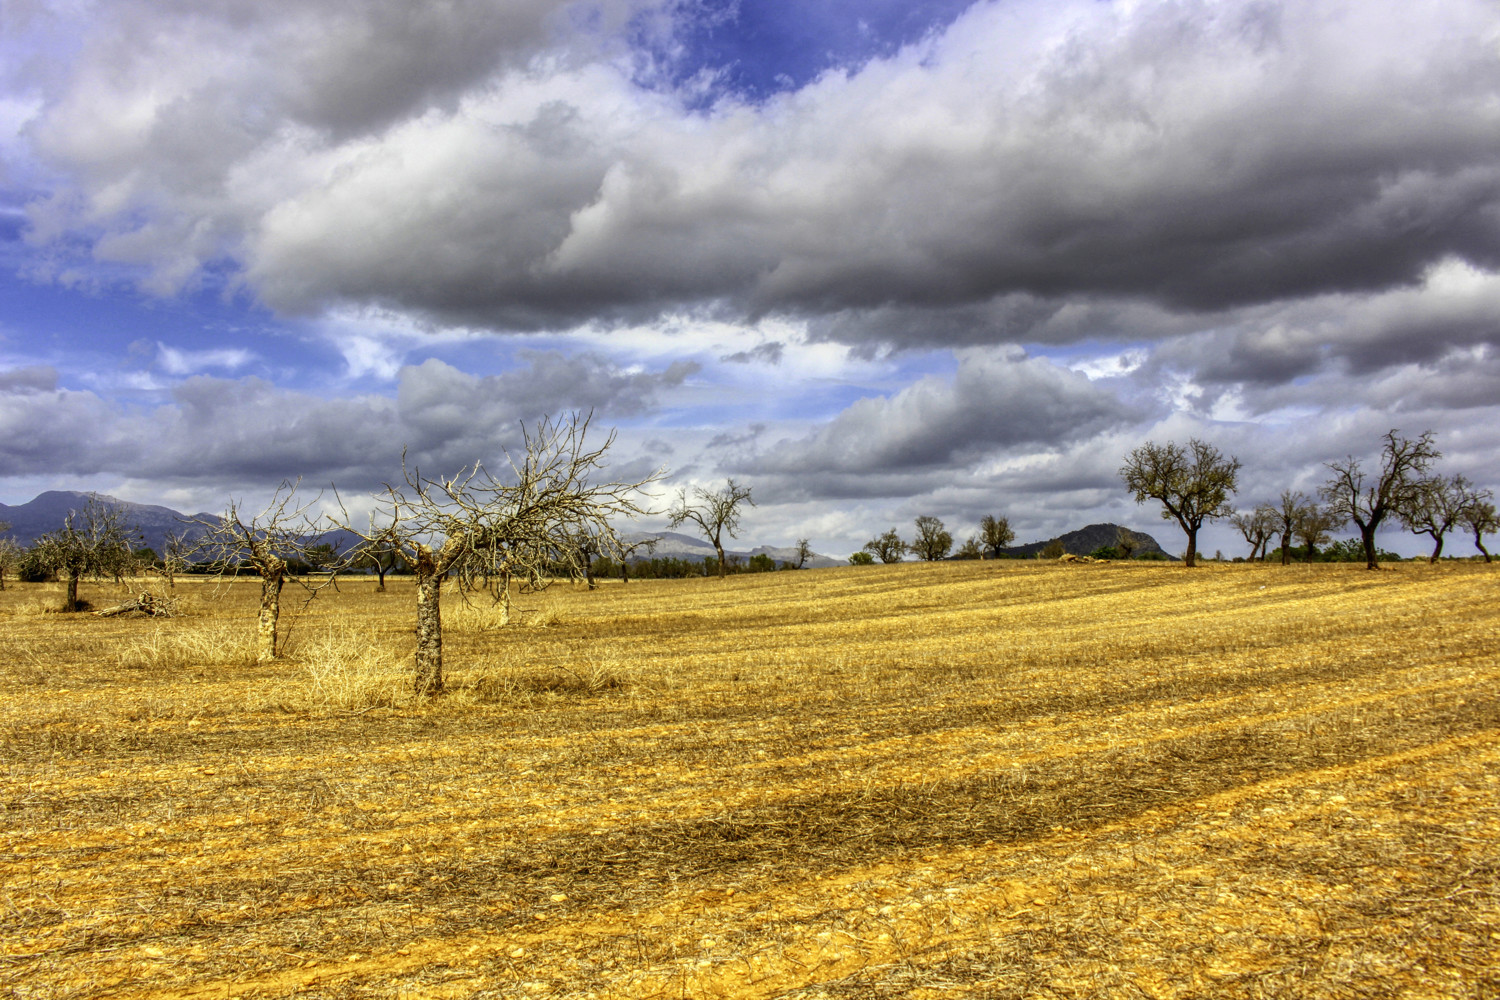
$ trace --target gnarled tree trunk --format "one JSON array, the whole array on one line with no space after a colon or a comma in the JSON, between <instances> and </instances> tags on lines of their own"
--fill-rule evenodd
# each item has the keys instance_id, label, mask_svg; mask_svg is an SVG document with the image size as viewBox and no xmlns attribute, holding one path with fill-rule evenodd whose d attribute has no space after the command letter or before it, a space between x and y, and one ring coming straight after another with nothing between
<instances>
[{"instance_id":1,"label":"gnarled tree trunk","mask_svg":"<svg viewBox=\"0 0 1500 1000\"><path fill-rule=\"evenodd\" d=\"M417 613L414 688L419 697L443 693L442 632L440 603L443 575L439 572L431 551L424 546L418 550L415 571L417 578Z\"/></svg>"},{"instance_id":2,"label":"gnarled tree trunk","mask_svg":"<svg viewBox=\"0 0 1500 1000\"><path fill-rule=\"evenodd\" d=\"M66 611L74 611L78 609L78 590L81 573L70 570L67 577L67 587L64 607Z\"/></svg>"},{"instance_id":3,"label":"gnarled tree trunk","mask_svg":"<svg viewBox=\"0 0 1500 1000\"><path fill-rule=\"evenodd\" d=\"M274 564L262 568L262 590L257 630L257 662L268 662L275 659L277 651L277 627L279 616L279 600L285 577L285 564L278 559Z\"/></svg>"}]
</instances>

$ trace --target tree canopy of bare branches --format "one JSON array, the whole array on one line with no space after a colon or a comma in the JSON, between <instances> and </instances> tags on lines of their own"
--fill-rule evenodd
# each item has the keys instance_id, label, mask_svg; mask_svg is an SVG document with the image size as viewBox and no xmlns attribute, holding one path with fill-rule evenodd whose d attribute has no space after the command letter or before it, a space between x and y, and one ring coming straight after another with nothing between
<instances>
[{"instance_id":1,"label":"tree canopy of bare branches","mask_svg":"<svg viewBox=\"0 0 1500 1000\"><path fill-rule=\"evenodd\" d=\"M1461 520L1473 534L1476 547L1482 554L1486 563L1492 562L1491 556L1483 542L1483 536L1500 531L1500 522L1495 505L1486 491L1465 508Z\"/></svg>"},{"instance_id":2,"label":"tree canopy of bare branches","mask_svg":"<svg viewBox=\"0 0 1500 1000\"><path fill-rule=\"evenodd\" d=\"M1425 432L1416 439L1403 438L1397 429L1386 433L1379 473L1367 475L1358 459L1352 455L1343 460L1326 464L1333 474L1320 490L1320 495L1334 512L1355 523L1360 531L1368 569L1379 569L1374 534L1387 515L1412 509L1423 491L1431 463L1442 456L1433 443L1431 431Z\"/></svg>"},{"instance_id":3,"label":"tree canopy of bare branches","mask_svg":"<svg viewBox=\"0 0 1500 1000\"><path fill-rule=\"evenodd\" d=\"M1259 505L1251 513L1236 513L1230 517L1230 523L1239 530L1251 548L1248 558L1251 562L1263 557L1276 528L1276 513L1267 505Z\"/></svg>"},{"instance_id":4,"label":"tree canopy of bare branches","mask_svg":"<svg viewBox=\"0 0 1500 1000\"><path fill-rule=\"evenodd\" d=\"M420 695L435 695L444 690L441 605L441 585L446 575L476 572L505 578L521 577L539 589L558 560L577 562L577 539L586 532L600 552L616 558L624 552L610 519L648 514L641 491L661 478L661 471L635 482L594 482L594 478L615 438L612 432L600 445L587 442L590 418L575 414L523 428L525 454L510 459L509 475L499 480L478 463L447 479L427 478L417 469L403 469L403 482L387 486L374 496L385 526L373 534L360 532L350 524L347 512L337 524L371 542L389 546L417 578L417 620L413 686Z\"/></svg>"},{"instance_id":5,"label":"tree canopy of bare branches","mask_svg":"<svg viewBox=\"0 0 1500 1000\"><path fill-rule=\"evenodd\" d=\"M1415 534L1425 534L1434 540L1434 548L1429 558L1429 563L1435 563L1441 556L1446 534L1462 521L1466 513L1475 504L1488 498L1488 491L1480 491L1463 475L1450 477L1435 476L1423 480L1410 503L1398 512L1402 523Z\"/></svg>"},{"instance_id":6,"label":"tree canopy of bare branches","mask_svg":"<svg viewBox=\"0 0 1500 1000\"><path fill-rule=\"evenodd\" d=\"M5 575L15 572L24 551L20 544L12 537L0 537L0 592L5 589ZM0 521L0 531L9 530L9 525Z\"/></svg>"},{"instance_id":7,"label":"tree canopy of bare branches","mask_svg":"<svg viewBox=\"0 0 1500 1000\"><path fill-rule=\"evenodd\" d=\"M1191 439L1187 448L1170 442L1162 445L1148 442L1130 452L1119 473L1138 504L1152 498L1162 503L1162 519L1175 519L1187 535L1188 544L1184 560L1185 567L1196 566L1197 536L1204 521L1228 516L1234 512L1228 498L1237 488L1240 461L1223 455L1217 448L1197 439Z\"/></svg>"},{"instance_id":8,"label":"tree canopy of bare branches","mask_svg":"<svg viewBox=\"0 0 1500 1000\"><path fill-rule=\"evenodd\" d=\"M738 485L732 478L721 490L712 491L699 487L694 489L690 501L687 489L682 489L668 512L670 526L674 528L690 521L695 524L715 548L721 580L727 575L727 566L722 541L723 534L736 538L743 505L755 506L750 487Z\"/></svg>"},{"instance_id":9,"label":"tree canopy of bare branches","mask_svg":"<svg viewBox=\"0 0 1500 1000\"><path fill-rule=\"evenodd\" d=\"M1314 502L1308 502L1300 508L1294 528L1294 535L1300 539L1305 547L1305 558L1307 562L1314 562L1317 554L1317 546L1324 544L1331 540L1331 533L1346 523L1347 518L1330 506L1320 505Z\"/></svg>"},{"instance_id":10,"label":"tree canopy of bare branches","mask_svg":"<svg viewBox=\"0 0 1500 1000\"><path fill-rule=\"evenodd\" d=\"M872 539L863 546L863 550L881 561L887 564L901 561L908 550L908 546L900 537L897 528L893 527L886 532Z\"/></svg>"},{"instance_id":11,"label":"tree canopy of bare branches","mask_svg":"<svg viewBox=\"0 0 1500 1000\"><path fill-rule=\"evenodd\" d=\"M1012 542L1015 536L1007 518L985 515L980 522L979 540L983 554L998 558L1000 552Z\"/></svg>"},{"instance_id":12,"label":"tree canopy of bare branches","mask_svg":"<svg viewBox=\"0 0 1500 1000\"><path fill-rule=\"evenodd\" d=\"M42 564L66 580L65 610L79 610L78 587L81 579L86 576L97 580L107 577L119 577L133 569L132 547L139 542L138 534L124 523L125 512L104 502L92 495L82 511L68 511L62 527L39 538L34 547Z\"/></svg>"},{"instance_id":13,"label":"tree canopy of bare branches","mask_svg":"<svg viewBox=\"0 0 1500 1000\"><path fill-rule=\"evenodd\" d=\"M924 561L936 561L945 558L953 547L953 537L945 528L944 523L937 517L925 515L915 518L916 539L907 547Z\"/></svg>"},{"instance_id":14,"label":"tree canopy of bare branches","mask_svg":"<svg viewBox=\"0 0 1500 1000\"><path fill-rule=\"evenodd\" d=\"M263 510L247 516L238 501L230 500L223 514L216 518L195 518L190 522L204 530L192 547L192 555L217 567L220 575L235 575L248 566L261 578L261 597L257 625L257 661L266 662L275 659L279 652L278 633L282 589L291 576L288 563L295 560L306 561L311 550L321 543L315 520L308 514L321 496L298 503L297 482L282 481ZM312 597L335 578L331 569L327 579L318 584L297 580Z\"/></svg>"}]
</instances>

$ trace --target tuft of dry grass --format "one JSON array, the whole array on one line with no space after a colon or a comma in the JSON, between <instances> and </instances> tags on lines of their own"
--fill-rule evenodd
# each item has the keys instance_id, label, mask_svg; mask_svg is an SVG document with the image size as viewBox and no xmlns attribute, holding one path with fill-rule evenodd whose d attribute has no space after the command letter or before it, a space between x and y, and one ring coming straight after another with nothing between
<instances>
[{"instance_id":1,"label":"tuft of dry grass","mask_svg":"<svg viewBox=\"0 0 1500 1000\"><path fill-rule=\"evenodd\" d=\"M874 567L548 591L519 603L516 628L461 624L460 602L445 598L449 695L419 704L404 687L415 605L409 580L381 594L355 580L292 617L287 658L266 666L251 657L255 586L180 587L196 614L163 622L13 613L37 594L0 592L0 775L0 884L0 992L53 997L733 996L738 997L1478 997L1500 991L1500 574L1485 565L1404 566L1378 574L1342 566L1153 566L978 562Z\"/></svg>"}]
</instances>

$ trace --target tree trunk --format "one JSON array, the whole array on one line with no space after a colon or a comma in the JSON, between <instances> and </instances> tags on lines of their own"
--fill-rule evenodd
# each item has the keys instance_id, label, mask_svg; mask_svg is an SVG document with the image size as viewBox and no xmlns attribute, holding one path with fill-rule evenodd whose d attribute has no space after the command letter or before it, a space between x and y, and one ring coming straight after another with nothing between
<instances>
[{"instance_id":1,"label":"tree trunk","mask_svg":"<svg viewBox=\"0 0 1500 1000\"><path fill-rule=\"evenodd\" d=\"M1306 562L1311 563L1315 561L1317 553L1315 545L1310 540L1307 544Z\"/></svg>"},{"instance_id":2,"label":"tree trunk","mask_svg":"<svg viewBox=\"0 0 1500 1000\"><path fill-rule=\"evenodd\" d=\"M423 552L419 558L417 569L417 614L414 689L419 697L443 693L442 632L440 605L442 575L437 572L430 553Z\"/></svg>"},{"instance_id":3,"label":"tree trunk","mask_svg":"<svg viewBox=\"0 0 1500 1000\"><path fill-rule=\"evenodd\" d=\"M1435 564L1439 559L1443 550L1444 540L1443 534L1439 533L1434 536L1436 540L1435 547L1429 559L1429 564Z\"/></svg>"},{"instance_id":4,"label":"tree trunk","mask_svg":"<svg viewBox=\"0 0 1500 1000\"><path fill-rule=\"evenodd\" d=\"M378 580L377 592L384 592L386 589L385 576L387 571L381 560L377 558L375 562L375 567L377 572Z\"/></svg>"},{"instance_id":5,"label":"tree trunk","mask_svg":"<svg viewBox=\"0 0 1500 1000\"><path fill-rule=\"evenodd\" d=\"M1192 568L1196 566L1196 542L1197 528L1186 529L1188 542L1184 560L1184 564L1185 568Z\"/></svg>"},{"instance_id":6,"label":"tree trunk","mask_svg":"<svg viewBox=\"0 0 1500 1000\"><path fill-rule=\"evenodd\" d=\"M716 541L715 545L718 561L719 575L720 579L724 579L727 575L727 565L723 548Z\"/></svg>"},{"instance_id":7,"label":"tree trunk","mask_svg":"<svg viewBox=\"0 0 1500 1000\"><path fill-rule=\"evenodd\" d=\"M279 615L279 598L284 582L284 566L277 566L267 571L262 577L262 591L258 622L257 647L257 661L262 663L274 660L276 656L277 634L277 626Z\"/></svg>"},{"instance_id":8,"label":"tree trunk","mask_svg":"<svg viewBox=\"0 0 1500 1000\"><path fill-rule=\"evenodd\" d=\"M1475 531L1475 542L1476 546L1483 555L1486 563L1492 562L1490 554L1483 544L1481 532Z\"/></svg>"},{"instance_id":9,"label":"tree trunk","mask_svg":"<svg viewBox=\"0 0 1500 1000\"><path fill-rule=\"evenodd\" d=\"M1280 548L1281 556L1281 564L1285 566L1290 564L1290 541L1286 535L1283 536Z\"/></svg>"},{"instance_id":10,"label":"tree trunk","mask_svg":"<svg viewBox=\"0 0 1500 1000\"><path fill-rule=\"evenodd\" d=\"M78 589L80 577L79 573L75 571L70 571L68 576L65 603L65 611L71 611L77 610L78 605Z\"/></svg>"},{"instance_id":11,"label":"tree trunk","mask_svg":"<svg viewBox=\"0 0 1500 1000\"><path fill-rule=\"evenodd\" d=\"M1379 570L1375 544L1375 537L1376 523L1362 524L1356 521L1360 531L1362 544L1365 552L1367 564L1367 570Z\"/></svg>"},{"instance_id":12,"label":"tree trunk","mask_svg":"<svg viewBox=\"0 0 1500 1000\"><path fill-rule=\"evenodd\" d=\"M582 553L587 589L591 591L596 589L596 584L593 571L592 561L592 556L590 552L586 551Z\"/></svg>"}]
</instances>

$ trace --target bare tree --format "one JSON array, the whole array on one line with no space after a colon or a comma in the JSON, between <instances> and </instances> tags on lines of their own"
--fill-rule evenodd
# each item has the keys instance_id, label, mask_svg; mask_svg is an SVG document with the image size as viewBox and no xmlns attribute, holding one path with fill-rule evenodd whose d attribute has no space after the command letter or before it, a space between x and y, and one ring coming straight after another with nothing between
<instances>
[{"instance_id":1,"label":"bare tree","mask_svg":"<svg viewBox=\"0 0 1500 1000\"><path fill-rule=\"evenodd\" d=\"M1486 498L1471 482L1460 474L1449 478L1437 476L1424 480L1409 505L1402 508L1398 513L1404 525L1415 534L1426 534L1434 540L1434 548L1428 563L1435 563L1441 556L1445 535L1463 519L1465 513L1474 503Z\"/></svg>"},{"instance_id":2,"label":"bare tree","mask_svg":"<svg viewBox=\"0 0 1500 1000\"><path fill-rule=\"evenodd\" d=\"M1500 531L1500 522L1496 509L1488 490L1474 500L1463 512L1462 521L1473 534L1476 547L1482 554L1486 563L1491 563L1491 556L1483 543L1483 536Z\"/></svg>"},{"instance_id":3,"label":"bare tree","mask_svg":"<svg viewBox=\"0 0 1500 1000\"><path fill-rule=\"evenodd\" d=\"M1187 567L1196 566L1197 536L1203 522L1227 516L1234 512L1228 498L1236 489L1240 462L1232 457L1225 457L1214 447L1197 439L1191 439L1186 449L1172 442L1162 445L1148 442L1130 452L1119 473L1138 504L1153 498L1163 505L1162 519L1176 519L1189 539L1183 563Z\"/></svg>"},{"instance_id":4,"label":"bare tree","mask_svg":"<svg viewBox=\"0 0 1500 1000\"><path fill-rule=\"evenodd\" d=\"M886 564L902 561L909 547L900 537L897 528L893 527L887 531L866 543L862 549Z\"/></svg>"},{"instance_id":5,"label":"bare tree","mask_svg":"<svg viewBox=\"0 0 1500 1000\"><path fill-rule=\"evenodd\" d=\"M796 569L803 569L808 559L814 555L808 538L802 538L797 541L796 550L797 560Z\"/></svg>"},{"instance_id":6,"label":"bare tree","mask_svg":"<svg viewBox=\"0 0 1500 1000\"><path fill-rule=\"evenodd\" d=\"M1123 559L1128 560L1132 558L1135 551L1141 547L1143 540L1140 535L1128 528L1121 526L1117 526L1115 546Z\"/></svg>"},{"instance_id":7,"label":"bare tree","mask_svg":"<svg viewBox=\"0 0 1500 1000\"><path fill-rule=\"evenodd\" d=\"M64 611L79 610L78 585L84 576L97 580L109 577L118 578L133 567L133 543L139 543L139 535L124 523L125 511L105 503L96 496L91 496L83 511L68 511L62 529L43 535L35 544L41 564L66 579L67 588Z\"/></svg>"},{"instance_id":8,"label":"bare tree","mask_svg":"<svg viewBox=\"0 0 1500 1000\"><path fill-rule=\"evenodd\" d=\"M1348 519L1330 507L1308 502L1300 510L1292 533L1304 543L1306 562L1315 562L1318 545L1325 544L1331 539L1331 532L1344 525Z\"/></svg>"},{"instance_id":9,"label":"bare tree","mask_svg":"<svg viewBox=\"0 0 1500 1000\"><path fill-rule=\"evenodd\" d=\"M720 579L726 577L728 565L722 542L723 535L727 533L730 538L736 538L743 505L755 506L750 487L738 486L731 477L724 488L713 492L697 486L693 492L693 501L689 501L687 488L683 487L669 512L669 526L675 528L689 521L695 523L713 545L717 556Z\"/></svg>"},{"instance_id":10,"label":"bare tree","mask_svg":"<svg viewBox=\"0 0 1500 1000\"><path fill-rule=\"evenodd\" d=\"M230 500L222 516L195 518L191 523L205 529L192 548L193 555L213 565L221 578L236 575L248 566L261 580L261 593L257 624L257 662L274 661L279 652L278 631L282 591L289 579L306 589L310 599L336 579L332 570L325 581L316 584L293 577L289 563L307 561L310 550L320 543L315 522L308 513L322 495L301 503L296 501L299 482L282 481L263 510L247 516L237 500Z\"/></svg>"},{"instance_id":11,"label":"bare tree","mask_svg":"<svg viewBox=\"0 0 1500 1000\"><path fill-rule=\"evenodd\" d=\"M916 538L908 547L923 561L936 561L945 558L953 547L953 537L945 528L943 522L936 517L923 515L915 518Z\"/></svg>"},{"instance_id":12,"label":"bare tree","mask_svg":"<svg viewBox=\"0 0 1500 1000\"><path fill-rule=\"evenodd\" d=\"M981 559L986 554L998 558L1001 551L1013 541L1015 536L1007 518L985 515L981 520L978 540L981 546Z\"/></svg>"},{"instance_id":13,"label":"bare tree","mask_svg":"<svg viewBox=\"0 0 1500 1000\"><path fill-rule=\"evenodd\" d=\"M351 567L372 569L377 575L377 592L386 592L386 575L396 568L399 558L394 545L389 541L371 513L368 522L368 532L361 536L363 540L350 552L349 563ZM374 541L365 541L365 537Z\"/></svg>"},{"instance_id":14,"label":"bare tree","mask_svg":"<svg viewBox=\"0 0 1500 1000\"><path fill-rule=\"evenodd\" d=\"M0 591L5 590L5 575L15 572L24 551L20 544L12 537L2 537L0 541ZM9 530L9 525L0 521L0 531Z\"/></svg>"},{"instance_id":15,"label":"bare tree","mask_svg":"<svg viewBox=\"0 0 1500 1000\"><path fill-rule=\"evenodd\" d=\"M1240 531L1251 549L1248 557L1250 561L1255 561L1263 555L1271 537L1275 534L1275 512L1265 505L1257 506L1252 513L1236 513L1230 517L1231 524Z\"/></svg>"},{"instance_id":16,"label":"bare tree","mask_svg":"<svg viewBox=\"0 0 1500 1000\"><path fill-rule=\"evenodd\" d=\"M417 469L403 469L403 483L387 486L374 497L387 524L379 536L417 577L416 647L413 684L418 695L436 695L444 690L442 643L441 586L446 576L479 568L501 577L508 595L511 579L518 576L540 590L557 559L576 560L578 549L571 543L586 529L604 552L616 557L623 551L609 519L650 513L640 505L640 491L661 477L660 471L638 482L592 482L615 438L613 432L598 446L586 441L591 418L576 415L544 420L533 429L524 428L524 456L510 461L510 475L498 480L478 463L447 479L424 478ZM336 523L354 532L346 514Z\"/></svg>"},{"instance_id":17,"label":"bare tree","mask_svg":"<svg viewBox=\"0 0 1500 1000\"><path fill-rule=\"evenodd\" d=\"M628 584L630 564L638 550L644 549L648 557L654 554L656 547L661 540L658 536L630 543L620 542L618 555L621 580L622 584Z\"/></svg>"},{"instance_id":18,"label":"bare tree","mask_svg":"<svg viewBox=\"0 0 1500 1000\"><path fill-rule=\"evenodd\" d=\"M175 577L186 569L188 556L193 547L188 535L185 531L166 532L163 543L163 551L160 567L161 574L166 581L169 589L175 590Z\"/></svg>"},{"instance_id":19,"label":"bare tree","mask_svg":"<svg viewBox=\"0 0 1500 1000\"><path fill-rule=\"evenodd\" d=\"M1386 515L1410 509L1423 489L1431 463L1442 456L1435 447L1429 430L1415 440L1402 437L1394 428L1385 435L1380 472L1367 478L1358 459L1351 455L1344 460L1326 465L1334 474L1318 492L1332 510L1355 523L1360 531L1368 569L1378 569L1375 533Z\"/></svg>"},{"instance_id":20,"label":"bare tree","mask_svg":"<svg viewBox=\"0 0 1500 1000\"><path fill-rule=\"evenodd\" d=\"M1272 534L1281 536L1279 544L1282 565L1290 565L1290 551L1295 541L1297 527L1306 509L1314 503L1303 492L1287 489L1281 493L1277 506L1267 508L1271 514Z\"/></svg>"}]
</instances>

